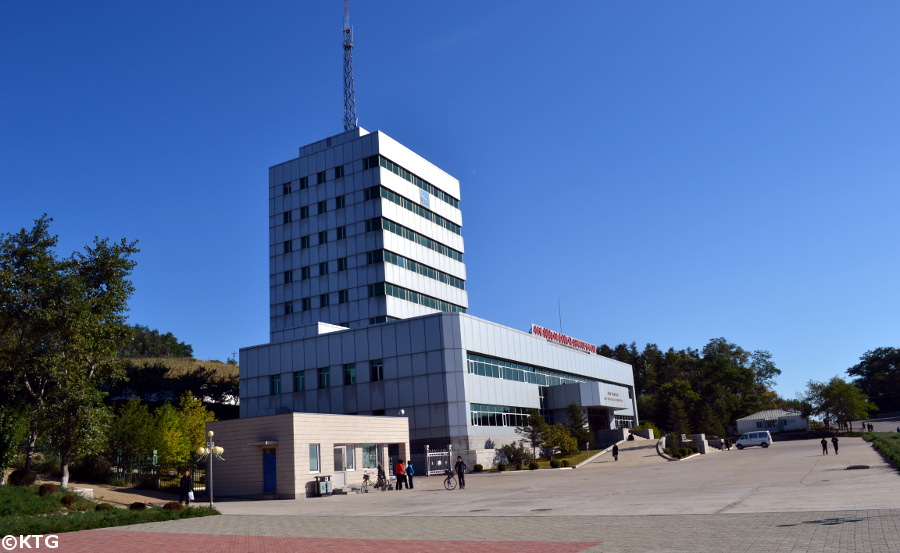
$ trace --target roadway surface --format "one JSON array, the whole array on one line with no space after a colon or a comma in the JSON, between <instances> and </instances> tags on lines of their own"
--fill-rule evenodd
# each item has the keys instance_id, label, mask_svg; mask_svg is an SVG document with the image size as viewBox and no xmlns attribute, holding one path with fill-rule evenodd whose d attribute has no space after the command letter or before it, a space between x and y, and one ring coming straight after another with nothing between
<instances>
[{"instance_id":1,"label":"roadway surface","mask_svg":"<svg viewBox=\"0 0 900 553\"><path fill-rule=\"evenodd\" d=\"M205 551L477 551L557 551L666 551L900 552L900 476L861 438L841 438L839 454L823 455L818 441L776 442L772 447L718 452L671 463L657 456L653 441L623 442L618 463L608 453L577 469L467 475L467 490L445 491L439 477L416 478L416 489L282 501L223 501L216 504L223 516L81 532L60 535L60 551L103 553L125 551L140 553L167 549ZM850 465L867 465L869 469L847 470ZM899 421L878 421L892 429Z\"/></svg>"}]
</instances>

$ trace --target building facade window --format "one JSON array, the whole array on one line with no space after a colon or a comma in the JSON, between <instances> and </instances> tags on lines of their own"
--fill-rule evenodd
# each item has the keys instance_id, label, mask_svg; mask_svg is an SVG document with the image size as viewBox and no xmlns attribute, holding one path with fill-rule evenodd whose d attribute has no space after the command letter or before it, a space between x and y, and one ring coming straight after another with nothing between
<instances>
[{"instance_id":1,"label":"building facade window","mask_svg":"<svg viewBox=\"0 0 900 553\"><path fill-rule=\"evenodd\" d=\"M337 196L335 199L335 209L340 209L345 207L345 196L341 195L342 196Z\"/></svg>"},{"instance_id":2,"label":"building facade window","mask_svg":"<svg viewBox=\"0 0 900 553\"><path fill-rule=\"evenodd\" d=\"M320 472L320 449L319 444L309 444L309 455L310 471L315 473Z\"/></svg>"},{"instance_id":3,"label":"building facade window","mask_svg":"<svg viewBox=\"0 0 900 553\"><path fill-rule=\"evenodd\" d=\"M634 418L630 416L626 416L614 415L616 429L625 428L632 428L634 424Z\"/></svg>"},{"instance_id":4,"label":"building facade window","mask_svg":"<svg viewBox=\"0 0 900 553\"><path fill-rule=\"evenodd\" d=\"M334 177L335 179L344 177L344 167L342 166L338 166L334 168Z\"/></svg>"},{"instance_id":5,"label":"building facade window","mask_svg":"<svg viewBox=\"0 0 900 553\"><path fill-rule=\"evenodd\" d=\"M302 311L307 311L311 310L311 298L302 298L301 301L301 307Z\"/></svg>"},{"instance_id":6,"label":"building facade window","mask_svg":"<svg viewBox=\"0 0 900 553\"><path fill-rule=\"evenodd\" d=\"M289 315L293 313L293 305L291 302L287 302L286 304L285 302L283 309L284 315Z\"/></svg>"},{"instance_id":7,"label":"building facade window","mask_svg":"<svg viewBox=\"0 0 900 553\"><path fill-rule=\"evenodd\" d=\"M300 209L300 220L305 219L309 217L309 206L302 206Z\"/></svg>"},{"instance_id":8,"label":"building facade window","mask_svg":"<svg viewBox=\"0 0 900 553\"><path fill-rule=\"evenodd\" d=\"M327 202L325 201L319 201L317 205L317 213L320 214L326 213L327 209Z\"/></svg>"},{"instance_id":9,"label":"building facade window","mask_svg":"<svg viewBox=\"0 0 900 553\"><path fill-rule=\"evenodd\" d=\"M288 224L292 222L292 213L291 211L287 211L283 213L283 224Z\"/></svg>"},{"instance_id":10,"label":"building facade window","mask_svg":"<svg viewBox=\"0 0 900 553\"><path fill-rule=\"evenodd\" d=\"M319 274L320 276L329 274L329 266L328 262L321 262L323 263L319 263Z\"/></svg>"},{"instance_id":11,"label":"building facade window","mask_svg":"<svg viewBox=\"0 0 900 553\"><path fill-rule=\"evenodd\" d=\"M301 371L294 372L294 391L297 392L305 391L306 387L305 386L305 371Z\"/></svg>"},{"instance_id":12,"label":"building facade window","mask_svg":"<svg viewBox=\"0 0 900 553\"><path fill-rule=\"evenodd\" d=\"M310 236L302 236L300 240L300 245L301 249L309 248L310 246Z\"/></svg>"},{"instance_id":13,"label":"building facade window","mask_svg":"<svg viewBox=\"0 0 900 553\"><path fill-rule=\"evenodd\" d=\"M284 184L283 185L283 195L289 195L291 192L291 183L289 182Z\"/></svg>"},{"instance_id":14,"label":"building facade window","mask_svg":"<svg viewBox=\"0 0 900 553\"><path fill-rule=\"evenodd\" d=\"M322 184L326 182L326 171L322 171L317 173L317 184Z\"/></svg>"},{"instance_id":15,"label":"building facade window","mask_svg":"<svg viewBox=\"0 0 900 553\"><path fill-rule=\"evenodd\" d=\"M372 264L384 262L390 263L443 283L465 290L465 281L443 272L386 250L377 250L375 251L367 252L367 263Z\"/></svg>"},{"instance_id":16,"label":"building facade window","mask_svg":"<svg viewBox=\"0 0 900 553\"><path fill-rule=\"evenodd\" d=\"M339 300L339 304L349 303L349 291L347 290L341 290L338 292Z\"/></svg>"},{"instance_id":17,"label":"building facade window","mask_svg":"<svg viewBox=\"0 0 900 553\"><path fill-rule=\"evenodd\" d=\"M367 285L368 297L390 296L434 309L440 311L450 313L466 313L466 308L417 292L388 283L385 282Z\"/></svg>"},{"instance_id":18,"label":"building facade window","mask_svg":"<svg viewBox=\"0 0 900 553\"><path fill-rule=\"evenodd\" d=\"M293 271L285 271L284 274L284 284L288 284L292 282L293 280Z\"/></svg>"},{"instance_id":19,"label":"building facade window","mask_svg":"<svg viewBox=\"0 0 900 553\"><path fill-rule=\"evenodd\" d=\"M347 270L348 267L347 262L347 258L345 257L343 258L339 258L337 261L337 269L339 272L342 271Z\"/></svg>"},{"instance_id":20,"label":"building facade window","mask_svg":"<svg viewBox=\"0 0 900 553\"><path fill-rule=\"evenodd\" d=\"M491 405L470 403L470 421L473 426L496 426L521 427L526 425L528 417L528 408L511 406Z\"/></svg>"},{"instance_id":21,"label":"building facade window","mask_svg":"<svg viewBox=\"0 0 900 553\"><path fill-rule=\"evenodd\" d=\"M305 280L309 279L311 275L311 271L309 266L307 266L301 268L301 280Z\"/></svg>"},{"instance_id":22,"label":"building facade window","mask_svg":"<svg viewBox=\"0 0 900 553\"><path fill-rule=\"evenodd\" d=\"M309 186L308 181L308 177L301 177L299 181L299 189L302 190L307 189Z\"/></svg>"},{"instance_id":23,"label":"building facade window","mask_svg":"<svg viewBox=\"0 0 900 553\"><path fill-rule=\"evenodd\" d=\"M320 244L324 244L328 242L328 235L327 231L320 231L318 234L318 243Z\"/></svg>"},{"instance_id":24,"label":"building facade window","mask_svg":"<svg viewBox=\"0 0 900 553\"><path fill-rule=\"evenodd\" d=\"M366 220L366 232L369 232L381 229L391 232L411 241L430 249L457 261L463 262L463 253L453 249L439 242L433 240L412 230L402 226L388 219L381 217Z\"/></svg>"},{"instance_id":25,"label":"building facade window","mask_svg":"<svg viewBox=\"0 0 900 553\"><path fill-rule=\"evenodd\" d=\"M281 393L281 375L270 375L270 395L276 395Z\"/></svg>"},{"instance_id":26,"label":"building facade window","mask_svg":"<svg viewBox=\"0 0 900 553\"><path fill-rule=\"evenodd\" d=\"M283 242L283 253L286 254L292 252L293 247L292 246L292 241L287 241Z\"/></svg>"},{"instance_id":27,"label":"building facade window","mask_svg":"<svg viewBox=\"0 0 900 553\"><path fill-rule=\"evenodd\" d=\"M326 388L330 387L330 368L318 368L318 382L319 388Z\"/></svg>"},{"instance_id":28,"label":"building facade window","mask_svg":"<svg viewBox=\"0 0 900 553\"><path fill-rule=\"evenodd\" d=\"M343 365L344 385L349 385L356 384L357 380L356 370L355 363L351 363Z\"/></svg>"},{"instance_id":29,"label":"building facade window","mask_svg":"<svg viewBox=\"0 0 900 553\"><path fill-rule=\"evenodd\" d=\"M380 381L384 380L384 365L382 359L370 360L370 380L374 382Z\"/></svg>"},{"instance_id":30,"label":"building facade window","mask_svg":"<svg viewBox=\"0 0 900 553\"><path fill-rule=\"evenodd\" d=\"M341 226L336 229L336 239L340 240L341 239L345 239L347 236L347 231L345 226Z\"/></svg>"},{"instance_id":31,"label":"building facade window","mask_svg":"<svg viewBox=\"0 0 900 553\"><path fill-rule=\"evenodd\" d=\"M321 308L328 307L330 304L330 298L329 294L324 294L320 295L320 306Z\"/></svg>"}]
</instances>

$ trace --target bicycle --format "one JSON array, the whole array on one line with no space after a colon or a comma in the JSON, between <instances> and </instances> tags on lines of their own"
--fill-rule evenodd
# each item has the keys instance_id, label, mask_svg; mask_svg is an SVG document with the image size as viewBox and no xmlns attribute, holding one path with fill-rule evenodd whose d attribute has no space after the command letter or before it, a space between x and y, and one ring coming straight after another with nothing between
<instances>
[{"instance_id":1,"label":"bicycle","mask_svg":"<svg viewBox=\"0 0 900 553\"><path fill-rule=\"evenodd\" d=\"M363 476L363 481L359 488L356 489L357 494L364 493L369 493L369 488L373 486L370 481L370 474L366 471Z\"/></svg>"},{"instance_id":2,"label":"bicycle","mask_svg":"<svg viewBox=\"0 0 900 553\"><path fill-rule=\"evenodd\" d=\"M453 471L448 469L446 472L446 477L444 481L444 487L448 490L452 490L456 488L457 484L456 478L453 475Z\"/></svg>"}]
</instances>

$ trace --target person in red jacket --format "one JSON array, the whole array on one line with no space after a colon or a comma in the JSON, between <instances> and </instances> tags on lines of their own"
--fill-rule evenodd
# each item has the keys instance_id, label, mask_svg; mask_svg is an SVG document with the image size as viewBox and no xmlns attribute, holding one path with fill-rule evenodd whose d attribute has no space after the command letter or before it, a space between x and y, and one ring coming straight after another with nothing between
<instances>
[{"instance_id":1,"label":"person in red jacket","mask_svg":"<svg viewBox=\"0 0 900 553\"><path fill-rule=\"evenodd\" d=\"M399 460L395 466L395 474L397 481L397 490L401 490L403 488L403 484L406 483L406 478L404 468L404 464L403 460Z\"/></svg>"}]
</instances>

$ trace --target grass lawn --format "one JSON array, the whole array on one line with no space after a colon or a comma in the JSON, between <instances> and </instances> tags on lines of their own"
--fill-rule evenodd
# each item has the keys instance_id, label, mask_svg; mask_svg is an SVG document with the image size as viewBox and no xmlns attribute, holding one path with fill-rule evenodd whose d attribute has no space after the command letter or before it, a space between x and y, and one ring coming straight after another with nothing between
<instances>
[{"instance_id":1,"label":"grass lawn","mask_svg":"<svg viewBox=\"0 0 900 553\"><path fill-rule=\"evenodd\" d=\"M900 433L880 432L872 433L860 433L859 435L865 440L872 443L874 448L881 453L884 458L896 468L900 471Z\"/></svg>"},{"instance_id":2,"label":"grass lawn","mask_svg":"<svg viewBox=\"0 0 900 553\"><path fill-rule=\"evenodd\" d=\"M205 507L176 510L165 510L160 507L149 508L142 511L134 511L115 508L108 510L95 511L97 503L76 495L73 503L67 507L63 504L63 497L75 495L68 492L58 491L41 497L38 493L39 486L22 487L5 485L0 487L0 535L21 535L52 534L96 528L117 526L218 514L218 512Z\"/></svg>"},{"instance_id":3,"label":"grass lawn","mask_svg":"<svg viewBox=\"0 0 900 553\"><path fill-rule=\"evenodd\" d=\"M574 455L568 456L557 456L554 458L560 462L560 467L562 467L562 461L564 460L568 461L569 466L573 467L579 463L586 460L590 456L597 454L601 450L592 450L589 452L580 452ZM550 464L550 460L543 458L539 458L537 461L539 469L546 469L551 468ZM485 469L485 472L497 472L496 468ZM507 471L514 471L516 467L512 466L508 466ZM525 464L522 470L529 470L527 464Z\"/></svg>"}]
</instances>

